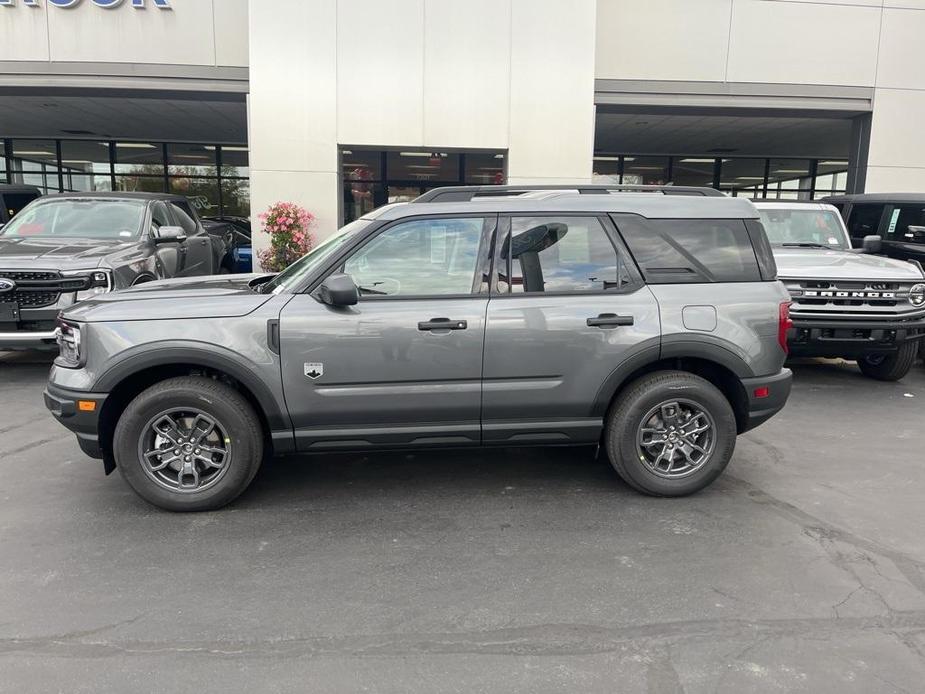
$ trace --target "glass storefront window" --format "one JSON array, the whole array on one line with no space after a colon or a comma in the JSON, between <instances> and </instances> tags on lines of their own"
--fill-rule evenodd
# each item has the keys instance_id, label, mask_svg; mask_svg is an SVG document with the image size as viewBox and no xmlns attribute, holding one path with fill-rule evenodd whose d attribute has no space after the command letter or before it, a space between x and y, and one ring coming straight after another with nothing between
<instances>
[{"instance_id":1,"label":"glass storefront window","mask_svg":"<svg viewBox=\"0 0 925 694\"><path fill-rule=\"evenodd\" d=\"M388 152L387 157L387 175L389 181L419 181L427 183L440 182L458 182L460 177L459 173L459 154L422 151L403 151L401 152Z\"/></svg>"},{"instance_id":2,"label":"glass storefront window","mask_svg":"<svg viewBox=\"0 0 925 694\"><path fill-rule=\"evenodd\" d=\"M112 184L110 174L102 175L74 174L65 170L63 181L65 192L87 192L108 191L112 191Z\"/></svg>"},{"instance_id":3,"label":"glass storefront window","mask_svg":"<svg viewBox=\"0 0 925 694\"><path fill-rule=\"evenodd\" d=\"M222 203L222 215L250 217L250 186L249 179L222 179L221 183Z\"/></svg>"},{"instance_id":4,"label":"glass storefront window","mask_svg":"<svg viewBox=\"0 0 925 694\"><path fill-rule=\"evenodd\" d=\"M167 162L169 175L198 176L217 176L217 155L215 146L210 148L199 144L167 144Z\"/></svg>"},{"instance_id":5,"label":"glass storefront window","mask_svg":"<svg viewBox=\"0 0 925 694\"><path fill-rule=\"evenodd\" d=\"M504 169L505 161L504 154L498 153L474 153L465 155L465 183L472 185L492 185L503 184L505 177Z\"/></svg>"},{"instance_id":6,"label":"glass storefront window","mask_svg":"<svg viewBox=\"0 0 925 694\"><path fill-rule=\"evenodd\" d=\"M187 197L194 208L200 216L216 216L220 214L219 188L217 178L201 178L179 177L169 179L169 192Z\"/></svg>"},{"instance_id":7,"label":"glass storefront window","mask_svg":"<svg viewBox=\"0 0 925 694\"><path fill-rule=\"evenodd\" d=\"M669 178L669 157L634 156L624 156L623 178L622 183L629 185L663 185L667 183Z\"/></svg>"},{"instance_id":8,"label":"glass storefront window","mask_svg":"<svg viewBox=\"0 0 925 694\"><path fill-rule=\"evenodd\" d=\"M160 145L151 143L116 143L115 166L115 174L152 175L164 175L163 149Z\"/></svg>"},{"instance_id":9,"label":"glass storefront window","mask_svg":"<svg viewBox=\"0 0 925 694\"><path fill-rule=\"evenodd\" d=\"M9 163L9 178L12 183L31 185L39 187L43 193L58 192L59 188L57 156L57 146L55 140L12 140L12 157Z\"/></svg>"},{"instance_id":10,"label":"glass storefront window","mask_svg":"<svg viewBox=\"0 0 925 694\"><path fill-rule=\"evenodd\" d=\"M165 192L164 180L162 177L148 176L117 175L115 178L115 191L124 192L154 192L161 193Z\"/></svg>"},{"instance_id":11,"label":"glass storefront window","mask_svg":"<svg viewBox=\"0 0 925 694\"><path fill-rule=\"evenodd\" d=\"M793 159L785 159L771 158L768 164L768 178L767 197L771 199L809 199L812 188L811 172L812 164L811 160Z\"/></svg>"},{"instance_id":12,"label":"glass storefront window","mask_svg":"<svg viewBox=\"0 0 925 694\"><path fill-rule=\"evenodd\" d=\"M672 164L672 181L675 185L684 186L712 187L714 183L714 175L715 159L704 157L675 157Z\"/></svg>"},{"instance_id":13,"label":"glass storefront window","mask_svg":"<svg viewBox=\"0 0 925 694\"><path fill-rule=\"evenodd\" d=\"M341 164L344 179L352 181L372 181L381 180L382 174L381 167L381 151L372 151L343 149L341 153Z\"/></svg>"},{"instance_id":14,"label":"glass storefront window","mask_svg":"<svg viewBox=\"0 0 925 694\"><path fill-rule=\"evenodd\" d=\"M221 162L221 175L225 177L243 177L245 178L249 176L249 152L247 147L227 145L220 146ZM215 147L206 146L206 150L215 150Z\"/></svg>"},{"instance_id":15,"label":"glass storefront window","mask_svg":"<svg viewBox=\"0 0 925 694\"><path fill-rule=\"evenodd\" d=\"M766 159L729 158L722 161L720 175L720 189L734 196L741 196L755 198L763 196L765 175Z\"/></svg>"}]
</instances>

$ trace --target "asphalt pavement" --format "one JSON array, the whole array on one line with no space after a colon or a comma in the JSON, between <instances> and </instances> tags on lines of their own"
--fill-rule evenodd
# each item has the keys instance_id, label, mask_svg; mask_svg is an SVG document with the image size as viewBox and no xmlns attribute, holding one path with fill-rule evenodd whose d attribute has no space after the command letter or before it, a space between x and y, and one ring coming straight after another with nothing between
<instances>
[{"instance_id":1,"label":"asphalt pavement","mask_svg":"<svg viewBox=\"0 0 925 694\"><path fill-rule=\"evenodd\" d=\"M117 474L104 478L101 463L82 456L72 436L47 414L40 398L49 358L26 353L0 355L0 692L530 692L922 692L925 688L925 474L925 365L897 384L867 381L850 362L799 363L791 402L780 416L741 438L729 470L713 487L691 498L666 500L643 497L628 489L591 449L541 449L315 456L272 461L237 503L216 513L181 515L157 511L134 495Z\"/></svg>"}]
</instances>

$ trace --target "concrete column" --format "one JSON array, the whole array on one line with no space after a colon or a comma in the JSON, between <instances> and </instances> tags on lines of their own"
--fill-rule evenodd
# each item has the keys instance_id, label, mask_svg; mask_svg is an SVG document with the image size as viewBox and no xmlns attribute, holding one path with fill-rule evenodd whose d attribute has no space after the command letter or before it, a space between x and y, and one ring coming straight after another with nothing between
<instances>
[{"instance_id":1,"label":"concrete column","mask_svg":"<svg viewBox=\"0 0 925 694\"><path fill-rule=\"evenodd\" d=\"M316 239L326 237L337 227L339 199L336 123L337 105L336 57L337 45L337 0L274 0L270 2L251 2L249 10L250 64L249 129L252 221L258 229L257 215L276 201L289 201L302 205L317 217ZM269 245L268 236L258 231L254 235L255 252Z\"/></svg>"}]
</instances>

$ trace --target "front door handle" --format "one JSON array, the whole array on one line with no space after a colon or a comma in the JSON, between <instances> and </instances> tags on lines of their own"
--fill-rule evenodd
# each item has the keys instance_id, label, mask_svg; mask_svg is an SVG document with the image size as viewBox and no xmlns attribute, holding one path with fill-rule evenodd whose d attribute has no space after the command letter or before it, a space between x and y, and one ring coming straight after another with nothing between
<instances>
[{"instance_id":1,"label":"front door handle","mask_svg":"<svg viewBox=\"0 0 925 694\"><path fill-rule=\"evenodd\" d=\"M422 331L447 330L462 330L467 328L467 320L453 320L448 318L440 317L418 323L418 329Z\"/></svg>"},{"instance_id":2,"label":"front door handle","mask_svg":"<svg viewBox=\"0 0 925 694\"><path fill-rule=\"evenodd\" d=\"M623 316L611 313L602 313L596 317L588 318L586 322L589 327L598 327L603 329L624 326L630 326L634 325L634 316Z\"/></svg>"}]
</instances>

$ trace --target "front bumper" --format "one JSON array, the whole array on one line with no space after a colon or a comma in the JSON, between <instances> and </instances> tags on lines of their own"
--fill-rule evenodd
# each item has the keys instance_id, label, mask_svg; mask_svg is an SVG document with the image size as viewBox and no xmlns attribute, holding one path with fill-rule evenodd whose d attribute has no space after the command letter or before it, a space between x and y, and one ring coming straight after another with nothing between
<instances>
[{"instance_id":1,"label":"front bumper","mask_svg":"<svg viewBox=\"0 0 925 694\"><path fill-rule=\"evenodd\" d=\"M73 391L48 384L44 392L44 399L46 407L59 422L76 435L81 450L91 458L103 459L103 453L100 447L99 430L100 413L108 394ZM81 407L82 403L93 403L92 411L86 404Z\"/></svg>"},{"instance_id":2,"label":"front bumper","mask_svg":"<svg viewBox=\"0 0 925 694\"><path fill-rule=\"evenodd\" d=\"M871 353L885 353L894 351L905 342L925 338L925 317L904 320L896 318L860 319L837 319L803 318L793 315L793 329L788 334L788 345L791 356L801 356L858 358Z\"/></svg>"},{"instance_id":3,"label":"front bumper","mask_svg":"<svg viewBox=\"0 0 925 694\"><path fill-rule=\"evenodd\" d=\"M792 373L790 369L784 368L778 373L771 376L740 379L747 398L747 411L744 423L740 427L740 433L753 429L777 414L785 405L790 395L792 384Z\"/></svg>"},{"instance_id":4,"label":"front bumper","mask_svg":"<svg viewBox=\"0 0 925 694\"><path fill-rule=\"evenodd\" d=\"M0 332L0 350L49 349L57 349L56 334L53 330L51 331L28 331Z\"/></svg>"}]
</instances>

